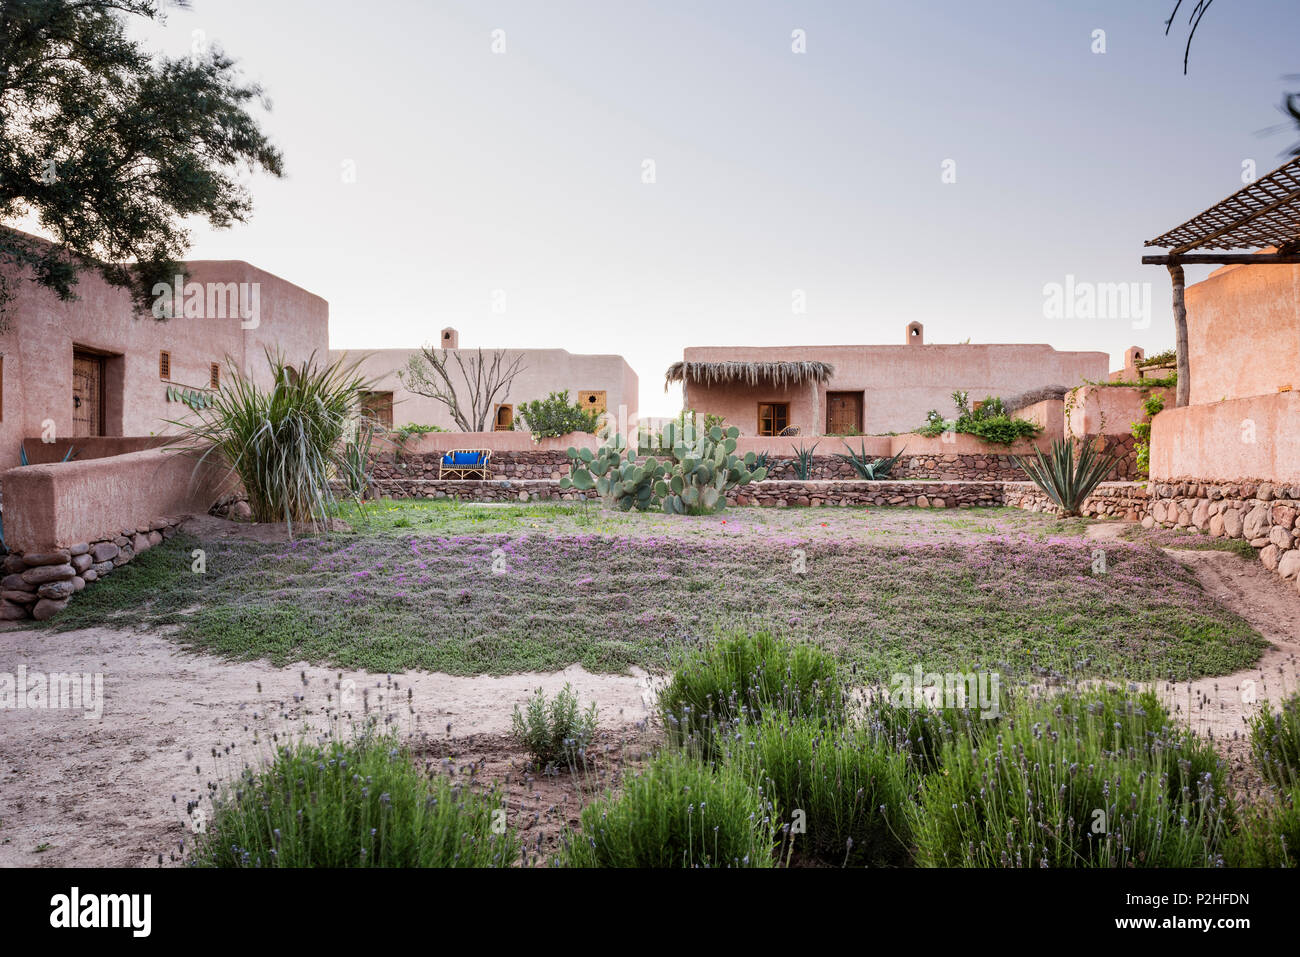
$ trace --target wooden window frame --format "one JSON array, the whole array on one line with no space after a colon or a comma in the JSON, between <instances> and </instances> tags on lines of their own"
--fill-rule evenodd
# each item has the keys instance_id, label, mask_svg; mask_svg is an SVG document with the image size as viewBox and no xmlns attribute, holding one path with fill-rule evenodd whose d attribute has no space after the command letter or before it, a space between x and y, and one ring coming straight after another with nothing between
<instances>
[{"instance_id":1,"label":"wooden window frame","mask_svg":"<svg viewBox=\"0 0 1300 957\"><path fill-rule=\"evenodd\" d=\"M493 431L512 431L514 428L514 419L515 413L513 404L505 403L501 403L496 406L493 415ZM501 426L500 417L502 410L508 410L509 414L509 424L505 426Z\"/></svg>"},{"instance_id":2,"label":"wooden window frame","mask_svg":"<svg viewBox=\"0 0 1300 957\"><path fill-rule=\"evenodd\" d=\"M393 429L393 409L395 398L394 393L390 390L374 390L362 392L360 398L360 412L371 419L376 425L389 430ZM369 404L372 400L382 400L377 407Z\"/></svg>"},{"instance_id":3,"label":"wooden window frame","mask_svg":"<svg viewBox=\"0 0 1300 957\"><path fill-rule=\"evenodd\" d=\"M171 381L171 354L169 350L160 350L159 357L159 375L160 381Z\"/></svg>"},{"instance_id":4,"label":"wooden window frame","mask_svg":"<svg viewBox=\"0 0 1300 957\"><path fill-rule=\"evenodd\" d=\"M789 409L790 403L786 401L766 401L758 403L757 416L758 429L756 433L760 436L769 437L779 436L782 431L789 427ZM771 408L772 431L764 432L764 408ZM781 420L778 426L776 410L781 409Z\"/></svg>"},{"instance_id":5,"label":"wooden window frame","mask_svg":"<svg viewBox=\"0 0 1300 957\"><path fill-rule=\"evenodd\" d=\"M220 363L210 363L210 372L209 387L215 390L220 388Z\"/></svg>"}]
</instances>

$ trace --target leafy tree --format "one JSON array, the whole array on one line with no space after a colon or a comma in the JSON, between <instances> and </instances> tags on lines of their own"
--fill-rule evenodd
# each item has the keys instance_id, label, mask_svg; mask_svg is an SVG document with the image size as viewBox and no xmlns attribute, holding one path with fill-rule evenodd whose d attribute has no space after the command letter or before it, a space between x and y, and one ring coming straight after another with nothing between
<instances>
[{"instance_id":1,"label":"leafy tree","mask_svg":"<svg viewBox=\"0 0 1300 957\"><path fill-rule=\"evenodd\" d=\"M29 267L34 281L67 300L74 299L78 269L96 269L109 283L131 289L143 307L153 300L153 283L173 280L191 238L180 222L187 217L203 217L217 229L248 220L252 197L238 179L241 169L283 175L283 160L249 111L254 101L269 109L261 88L242 79L232 59L215 47L180 60L151 54L126 33L132 16L162 23L165 3L184 8L188 0L0 0L0 226L32 217L57 241L54 245L0 227L0 265ZM0 273L0 309L13 295L12 285Z\"/></svg>"},{"instance_id":2,"label":"leafy tree","mask_svg":"<svg viewBox=\"0 0 1300 957\"><path fill-rule=\"evenodd\" d=\"M535 400L521 404L519 408L519 418L523 420L529 431L536 437L554 437L576 432L595 433L598 422L598 416L582 407L579 403L570 402L568 390L551 392L545 400Z\"/></svg>"}]
</instances>

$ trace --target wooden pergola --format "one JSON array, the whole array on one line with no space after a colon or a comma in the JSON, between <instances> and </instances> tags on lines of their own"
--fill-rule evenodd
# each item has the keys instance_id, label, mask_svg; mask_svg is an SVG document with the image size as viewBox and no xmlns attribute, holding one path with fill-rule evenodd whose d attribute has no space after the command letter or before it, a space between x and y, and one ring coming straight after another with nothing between
<instances>
[{"instance_id":1,"label":"wooden pergola","mask_svg":"<svg viewBox=\"0 0 1300 957\"><path fill-rule=\"evenodd\" d=\"M1184 264L1233 265L1300 264L1300 157L1296 157L1184 223L1145 243L1146 247L1162 247L1168 250L1165 254L1142 256L1142 264L1165 265L1172 278L1177 361L1176 406L1186 406L1191 385L1189 379ZM1195 250L1222 250L1213 254ZM1243 252L1239 250L1271 250L1264 252Z\"/></svg>"}]
</instances>

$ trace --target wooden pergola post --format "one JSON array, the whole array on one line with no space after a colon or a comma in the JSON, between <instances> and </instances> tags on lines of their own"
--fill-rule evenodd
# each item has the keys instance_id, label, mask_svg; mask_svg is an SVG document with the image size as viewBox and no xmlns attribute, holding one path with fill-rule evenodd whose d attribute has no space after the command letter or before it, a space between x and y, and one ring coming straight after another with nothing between
<instances>
[{"instance_id":1,"label":"wooden pergola post","mask_svg":"<svg viewBox=\"0 0 1300 957\"><path fill-rule=\"evenodd\" d=\"M1172 307L1176 341L1176 407L1188 406L1190 390L1190 378L1188 348L1188 333L1185 300L1185 275L1182 265L1174 263L1167 266L1172 282Z\"/></svg>"}]
</instances>

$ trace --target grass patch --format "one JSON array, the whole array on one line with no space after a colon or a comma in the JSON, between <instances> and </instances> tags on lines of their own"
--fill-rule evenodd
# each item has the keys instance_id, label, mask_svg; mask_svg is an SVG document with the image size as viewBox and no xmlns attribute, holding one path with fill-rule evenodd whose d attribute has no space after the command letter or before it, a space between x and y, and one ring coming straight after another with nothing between
<instances>
[{"instance_id":1,"label":"grass patch","mask_svg":"<svg viewBox=\"0 0 1300 957\"><path fill-rule=\"evenodd\" d=\"M572 531L565 508L523 505L513 518L470 505L471 519L439 506L430 512L441 521L504 522L510 531L387 531L269 544L232 540L201 542L177 535L85 590L45 627L61 630L100 625L151 628L171 625L181 645L235 659L264 659L281 666L298 660L387 673L415 669L461 674L555 671L576 663L593 672L623 672L632 664L662 672L720 632L743 630L820 644L864 680L879 679L926 661L928 671L952 662L1011 675L1177 679L1230 673L1255 663L1265 644L1259 634L1204 593L1192 572L1155 548L1120 542L1107 547L1106 574L1091 573L1094 542L1069 536L1023 534L1011 523L994 536L938 528L934 516L813 508L793 517L738 515L695 520L630 515L636 535ZM205 551L205 574L191 572L193 549ZM795 548L805 555L806 574L792 568ZM804 524L753 528L758 520ZM926 532L895 537L896 526Z\"/></svg>"}]
</instances>

